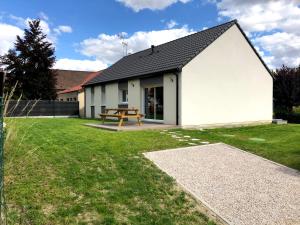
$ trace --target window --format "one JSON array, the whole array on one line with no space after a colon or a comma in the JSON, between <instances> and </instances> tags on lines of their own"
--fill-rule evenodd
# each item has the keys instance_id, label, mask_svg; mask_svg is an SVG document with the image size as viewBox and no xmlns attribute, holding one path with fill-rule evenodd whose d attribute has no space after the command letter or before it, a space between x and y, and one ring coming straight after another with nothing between
<instances>
[{"instance_id":1,"label":"window","mask_svg":"<svg viewBox=\"0 0 300 225\"><path fill-rule=\"evenodd\" d=\"M123 81L125 82L119 82L118 85L118 89L119 91L118 90L119 100L119 104L127 104L128 100L128 81Z\"/></svg>"},{"instance_id":2,"label":"window","mask_svg":"<svg viewBox=\"0 0 300 225\"><path fill-rule=\"evenodd\" d=\"M94 105L94 87L91 87L91 105Z\"/></svg>"},{"instance_id":3,"label":"window","mask_svg":"<svg viewBox=\"0 0 300 225\"><path fill-rule=\"evenodd\" d=\"M105 92L105 85L101 86L101 105L104 106L105 106L106 102L104 101L106 101Z\"/></svg>"},{"instance_id":4,"label":"window","mask_svg":"<svg viewBox=\"0 0 300 225\"><path fill-rule=\"evenodd\" d=\"M67 97L67 101L70 101L69 97L68 99Z\"/></svg>"},{"instance_id":5,"label":"window","mask_svg":"<svg viewBox=\"0 0 300 225\"><path fill-rule=\"evenodd\" d=\"M60 99L60 101L63 101L63 99Z\"/></svg>"},{"instance_id":6,"label":"window","mask_svg":"<svg viewBox=\"0 0 300 225\"><path fill-rule=\"evenodd\" d=\"M121 102L123 103L127 103L128 101L128 90L121 90Z\"/></svg>"},{"instance_id":7,"label":"window","mask_svg":"<svg viewBox=\"0 0 300 225\"><path fill-rule=\"evenodd\" d=\"M77 101L77 99L75 98L72 99L75 101Z\"/></svg>"}]
</instances>

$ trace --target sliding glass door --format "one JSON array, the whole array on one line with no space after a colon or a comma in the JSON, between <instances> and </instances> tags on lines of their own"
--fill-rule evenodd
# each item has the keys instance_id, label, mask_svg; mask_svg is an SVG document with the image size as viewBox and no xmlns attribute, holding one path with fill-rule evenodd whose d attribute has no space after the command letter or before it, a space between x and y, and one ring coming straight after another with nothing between
<instances>
[{"instance_id":1,"label":"sliding glass door","mask_svg":"<svg viewBox=\"0 0 300 225\"><path fill-rule=\"evenodd\" d=\"M145 88L144 91L144 107L145 119L159 120L163 120L163 87L155 87L151 88Z\"/></svg>"}]
</instances>

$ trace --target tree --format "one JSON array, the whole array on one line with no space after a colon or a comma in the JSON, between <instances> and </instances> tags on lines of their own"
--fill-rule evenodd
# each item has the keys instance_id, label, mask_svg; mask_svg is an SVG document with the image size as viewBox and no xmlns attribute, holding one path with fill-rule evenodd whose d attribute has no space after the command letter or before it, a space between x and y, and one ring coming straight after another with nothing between
<instances>
[{"instance_id":1,"label":"tree","mask_svg":"<svg viewBox=\"0 0 300 225\"><path fill-rule=\"evenodd\" d=\"M296 68L290 68L286 66L283 65L280 69L276 69L276 70L277 71L273 72L274 82L274 103L275 109L278 109L286 111L290 114L293 110L294 105L295 106L299 106L300 104L300 65Z\"/></svg>"},{"instance_id":2,"label":"tree","mask_svg":"<svg viewBox=\"0 0 300 225\"><path fill-rule=\"evenodd\" d=\"M6 69L8 71L5 84L5 91L9 92L16 86L14 94L14 98L19 98L22 94L22 99L28 99L32 100L37 99L46 99L48 100L56 98L56 92L55 88L56 80L56 74L51 69L55 63L54 48L51 43L47 40L47 36L42 31L39 19L29 22L29 28L24 30L24 37L17 36L17 39L14 45L14 49L9 50L8 53L0 57L0 63L7 66Z\"/></svg>"}]
</instances>

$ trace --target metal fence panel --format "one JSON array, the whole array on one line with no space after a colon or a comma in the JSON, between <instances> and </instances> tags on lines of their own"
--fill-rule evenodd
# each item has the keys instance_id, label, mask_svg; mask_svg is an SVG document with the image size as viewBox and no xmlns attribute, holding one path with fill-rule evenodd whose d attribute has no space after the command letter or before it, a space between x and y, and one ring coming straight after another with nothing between
<instances>
[{"instance_id":1,"label":"metal fence panel","mask_svg":"<svg viewBox=\"0 0 300 225\"><path fill-rule=\"evenodd\" d=\"M10 100L7 104L6 116L9 117L13 117L36 116L78 116L79 114L79 102L65 102L50 100L19 100L21 101L14 100Z\"/></svg>"}]
</instances>

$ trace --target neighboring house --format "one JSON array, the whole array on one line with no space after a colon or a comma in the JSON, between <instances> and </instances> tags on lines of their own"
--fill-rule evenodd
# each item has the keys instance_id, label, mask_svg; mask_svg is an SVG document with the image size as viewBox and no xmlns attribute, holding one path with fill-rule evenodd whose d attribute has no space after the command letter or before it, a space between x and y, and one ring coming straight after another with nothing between
<instances>
[{"instance_id":1,"label":"neighboring house","mask_svg":"<svg viewBox=\"0 0 300 225\"><path fill-rule=\"evenodd\" d=\"M97 116L104 107L116 107L123 106L138 108L145 116L145 120L170 124L176 124L184 127L195 126L216 126L232 124L267 123L272 121L272 107L273 80L270 72L240 27L236 20L195 33L185 37L126 56L105 70L101 74L85 84L85 91L86 95L85 104L86 117Z\"/></svg>"},{"instance_id":2,"label":"neighboring house","mask_svg":"<svg viewBox=\"0 0 300 225\"><path fill-rule=\"evenodd\" d=\"M82 86L87 82L99 75L100 75L101 71L97 71L99 72L90 72L86 75L85 75L84 79L80 81L80 83L74 86L62 91L58 92L58 99L61 101L78 101L79 103L79 111L80 117L84 117L84 103L85 95L84 90Z\"/></svg>"},{"instance_id":3,"label":"neighboring house","mask_svg":"<svg viewBox=\"0 0 300 225\"><path fill-rule=\"evenodd\" d=\"M55 69L57 82L56 83L56 90L58 95L59 95L59 92L69 89L77 85L82 84L82 83L91 72L92 71L79 71L67 70L63 70ZM61 98L60 100L58 96L58 101L59 100L67 101L67 98ZM71 95L69 99L70 101L74 101L73 95L72 97ZM75 100L76 102L77 100L77 99Z\"/></svg>"}]
</instances>

